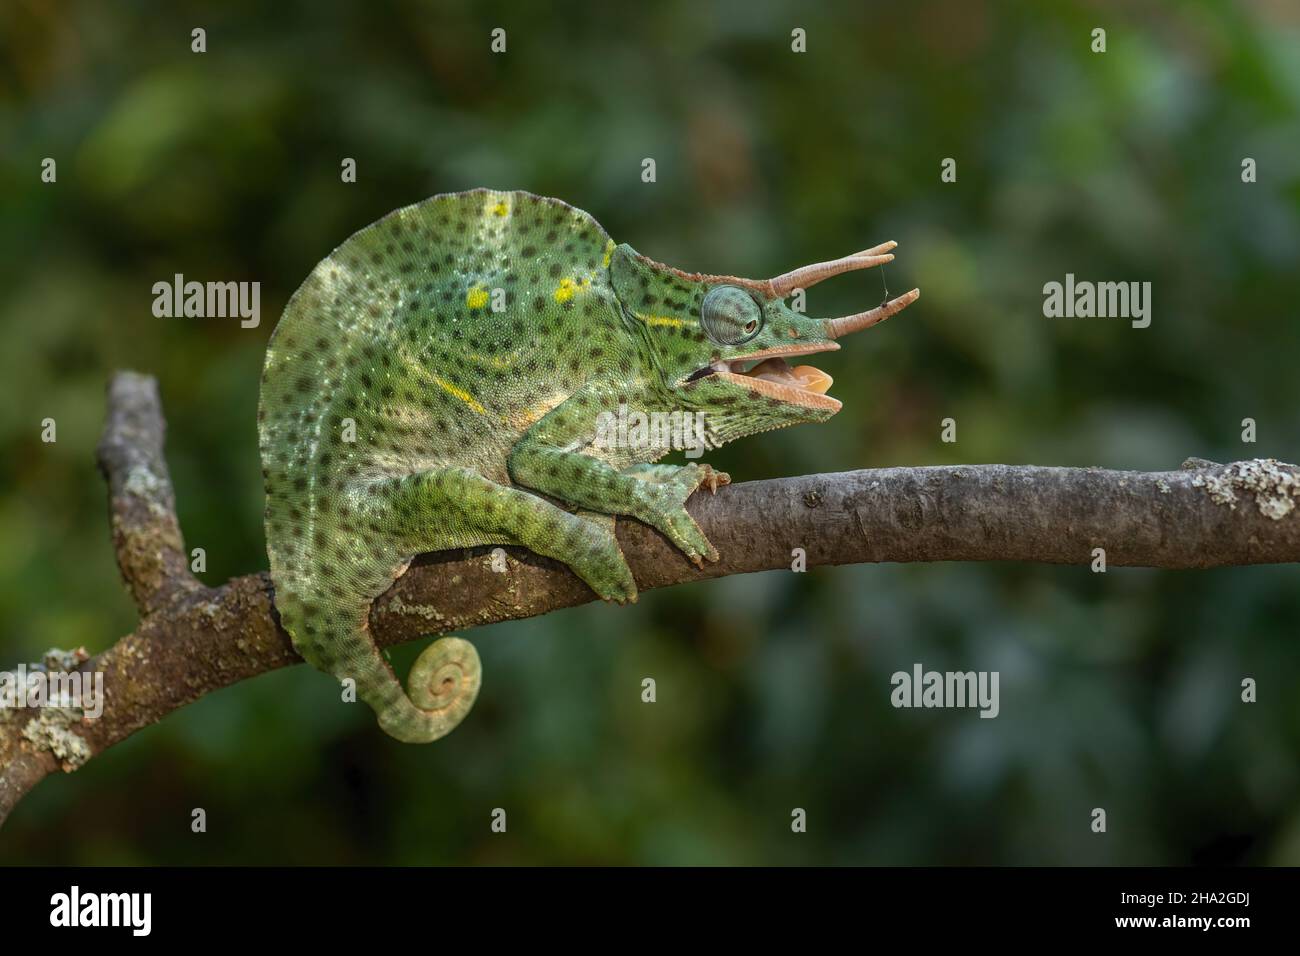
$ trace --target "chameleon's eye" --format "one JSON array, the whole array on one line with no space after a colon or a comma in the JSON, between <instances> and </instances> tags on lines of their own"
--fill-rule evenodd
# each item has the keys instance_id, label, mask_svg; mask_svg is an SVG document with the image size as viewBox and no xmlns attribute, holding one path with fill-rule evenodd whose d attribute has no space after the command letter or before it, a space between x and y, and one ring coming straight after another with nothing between
<instances>
[{"instance_id":1,"label":"chameleon's eye","mask_svg":"<svg viewBox=\"0 0 1300 956\"><path fill-rule=\"evenodd\" d=\"M755 336L761 329L763 322L763 314L760 306L746 290L736 286L717 286L706 294L701 305L702 326L710 339L718 345L732 346L740 344Z\"/></svg>"}]
</instances>

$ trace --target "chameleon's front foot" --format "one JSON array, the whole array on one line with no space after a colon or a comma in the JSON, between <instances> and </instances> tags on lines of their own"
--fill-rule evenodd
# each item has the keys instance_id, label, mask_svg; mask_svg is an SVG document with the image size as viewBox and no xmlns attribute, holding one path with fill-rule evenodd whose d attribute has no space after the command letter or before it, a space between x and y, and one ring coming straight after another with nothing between
<instances>
[{"instance_id":1,"label":"chameleon's front foot","mask_svg":"<svg viewBox=\"0 0 1300 956\"><path fill-rule=\"evenodd\" d=\"M702 476L696 486L698 488L703 487L708 489L711 494L716 494L718 488L730 484L731 480L728 473L718 471L706 464L692 465L699 468Z\"/></svg>"},{"instance_id":2,"label":"chameleon's front foot","mask_svg":"<svg viewBox=\"0 0 1300 956\"><path fill-rule=\"evenodd\" d=\"M696 490L703 487L715 494L718 487L731 483L728 474L715 470L707 464L690 463L684 466L654 465L633 473L653 486L650 495L651 504L646 514L639 516L666 536L698 567L703 567L705 561L718 561L719 555L685 507L685 503Z\"/></svg>"},{"instance_id":3,"label":"chameleon's front foot","mask_svg":"<svg viewBox=\"0 0 1300 956\"><path fill-rule=\"evenodd\" d=\"M713 490L729 481L729 477L697 462L682 466L642 464L617 472L603 461L543 444L525 441L513 449L509 464L511 475L520 485L561 498L575 506L605 516L609 520L583 520L585 528L583 541L558 542L545 532L521 538L523 544L563 560L604 599L621 602L635 600L636 588L614 534L612 515L630 515L664 533L696 566L719 559L716 551L685 508L686 499L701 485Z\"/></svg>"}]
</instances>

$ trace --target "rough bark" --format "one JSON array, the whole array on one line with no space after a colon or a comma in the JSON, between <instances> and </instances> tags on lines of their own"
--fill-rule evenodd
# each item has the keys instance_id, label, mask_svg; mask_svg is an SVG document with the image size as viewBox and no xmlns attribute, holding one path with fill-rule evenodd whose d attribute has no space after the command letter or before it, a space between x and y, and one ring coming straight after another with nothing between
<instances>
[{"instance_id":1,"label":"rough bark","mask_svg":"<svg viewBox=\"0 0 1300 956\"><path fill-rule=\"evenodd\" d=\"M1101 547L1108 566L1193 568L1300 561L1300 468L1266 459L1220 465L1192 458L1178 471L1143 473L1088 468L982 465L877 469L744 483L692 498L689 509L723 557L698 570L656 532L633 520L618 521L618 536L641 590L727 575L791 567L793 549L804 548L808 566L877 562L1004 560L1089 565ZM275 613L269 575L257 572L209 589L190 574L163 452L164 422L154 379L120 372L110 385L108 415L98 457L110 490L110 517L119 567L142 617L135 631L76 667L104 673L106 700L102 717L91 721L65 709L0 710L0 822L40 779L60 769L67 771L204 694L299 660ZM373 605L371 631L382 645L545 613L595 600L593 593L564 566L519 549L508 549L508 571L495 573L487 548L422 557Z\"/></svg>"}]
</instances>

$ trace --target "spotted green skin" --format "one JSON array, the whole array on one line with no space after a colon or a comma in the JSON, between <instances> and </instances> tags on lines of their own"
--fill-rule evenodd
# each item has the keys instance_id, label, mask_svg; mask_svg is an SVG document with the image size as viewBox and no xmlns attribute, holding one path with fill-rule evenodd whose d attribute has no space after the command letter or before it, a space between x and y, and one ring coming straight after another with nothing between
<instances>
[{"instance_id":1,"label":"spotted green skin","mask_svg":"<svg viewBox=\"0 0 1300 956\"><path fill-rule=\"evenodd\" d=\"M629 515L657 528L694 561L716 560L717 554L683 506L694 489L718 478L706 465L650 465L670 449L594 446L598 416L624 405L646 412L704 411L714 444L833 413L784 403L714 377L683 381L708 363L783 344L827 342L822 322L796 314L778 300L762 301L762 331L741 346L721 346L700 327L700 300L716 283L659 265L612 241L592 217L562 202L522 192L475 191L437 196L396 211L356 233L316 267L289 301L267 348L259 409L259 435L266 495L265 523L277 608L299 654L322 671L353 681L388 733L404 741L427 742L449 733L471 708L480 680L474 648L455 637L433 642L413 667L408 698L368 631L368 609L419 552L514 543L565 563L606 601L635 601L636 586L607 516Z\"/></svg>"}]
</instances>

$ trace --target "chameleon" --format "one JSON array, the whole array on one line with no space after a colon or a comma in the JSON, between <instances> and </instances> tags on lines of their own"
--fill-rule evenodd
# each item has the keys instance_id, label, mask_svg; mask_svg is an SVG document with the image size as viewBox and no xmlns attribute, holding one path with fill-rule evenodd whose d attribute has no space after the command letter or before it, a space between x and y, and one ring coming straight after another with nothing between
<instances>
[{"instance_id":1,"label":"chameleon","mask_svg":"<svg viewBox=\"0 0 1300 956\"><path fill-rule=\"evenodd\" d=\"M691 273L659 263L610 238L592 216L560 200L519 191L478 190L441 194L394 211L353 234L315 267L288 301L266 348L258 410L259 445L266 500L264 520L276 608L296 650L306 661L341 681L350 678L384 731L403 742L431 742L453 730L471 709L481 684L481 663L473 644L455 636L438 637L417 657L404 688L369 632L369 608L421 552L512 544L564 563L607 602L635 602L638 588L614 532L616 516L631 516L659 530L698 567L719 557L684 505L697 488L718 489L729 477L695 460L681 466L658 463L675 445L663 428L642 441L596 441L602 417L618 409L699 415L706 447L797 423L826 421L840 409L825 372L787 360L840 348L837 338L877 324L917 300L917 289L853 316L813 319L785 305L786 297L830 277L892 261L894 241L764 280Z\"/></svg>"}]
</instances>

